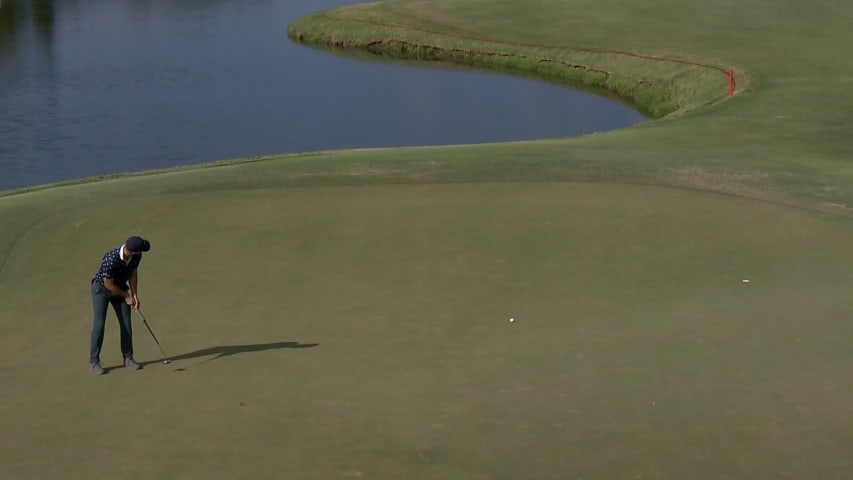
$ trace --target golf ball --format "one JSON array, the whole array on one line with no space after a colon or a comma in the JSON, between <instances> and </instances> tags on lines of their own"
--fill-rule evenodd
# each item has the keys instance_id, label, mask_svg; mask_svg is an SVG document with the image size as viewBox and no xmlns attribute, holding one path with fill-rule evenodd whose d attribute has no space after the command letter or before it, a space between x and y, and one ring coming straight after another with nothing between
<instances>
[{"instance_id":1,"label":"golf ball","mask_svg":"<svg viewBox=\"0 0 853 480\"><path fill-rule=\"evenodd\" d=\"M515 319L514 318L510 318L509 321L511 323L515 322Z\"/></svg>"}]
</instances>

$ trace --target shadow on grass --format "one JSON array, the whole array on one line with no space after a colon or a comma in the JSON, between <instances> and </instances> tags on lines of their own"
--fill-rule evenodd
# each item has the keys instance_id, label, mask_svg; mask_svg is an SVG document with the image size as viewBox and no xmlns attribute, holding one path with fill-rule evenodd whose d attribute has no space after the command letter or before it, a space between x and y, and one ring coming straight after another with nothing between
<instances>
[{"instance_id":1,"label":"shadow on grass","mask_svg":"<svg viewBox=\"0 0 853 480\"><path fill-rule=\"evenodd\" d=\"M214 357L192 365L195 366L215 360L224 357L245 353L257 352L287 348L293 349L312 348L320 345L316 343L304 343L289 341L291 342L279 342L259 344L237 345L230 345L211 347L198 350L191 352L169 357L173 362L180 360L185 360L215 355ZM163 359L140 362L138 363L143 366L161 363ZM124 368L121 365L105 368L105 373L118 368Z\"/></svg>"}]
</instances>

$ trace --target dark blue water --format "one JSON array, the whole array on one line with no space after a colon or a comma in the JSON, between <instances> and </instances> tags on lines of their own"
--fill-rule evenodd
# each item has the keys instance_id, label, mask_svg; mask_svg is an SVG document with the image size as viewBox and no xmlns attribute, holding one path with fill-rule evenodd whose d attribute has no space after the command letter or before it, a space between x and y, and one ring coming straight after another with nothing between
<instances>
[{"instance_id":1,"label":"dark blue water","mask_svg":"<svg viewBox=\"0 0 853 480\"><path fill-rule=\"evenodd\" d=\"M295 44L286 37L286 26L303 15L354 2L325 0L0 0L0 190L105 174L161 168L248 156L345 148L476 143L570 136L620 128L645 120L641 114L612 100L541 82L490 73L423 68L348 59Z\"/></svg>"}]
</instances>

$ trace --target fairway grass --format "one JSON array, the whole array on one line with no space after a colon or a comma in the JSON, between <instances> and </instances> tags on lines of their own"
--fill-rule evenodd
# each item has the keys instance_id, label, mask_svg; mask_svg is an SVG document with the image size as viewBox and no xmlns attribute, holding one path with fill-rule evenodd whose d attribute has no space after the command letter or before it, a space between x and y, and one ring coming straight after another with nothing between
<instances>
[{"instance_id":1,"label":"fairway grass","mask_svg":"<svg viewBox=\"0 0 853 480\"><path fill-rule=\"evenodd\" d=\"M392 2L337 10L323 18L356 18L328 39L354 48L374 36L391 46L426 39L466 51L474 40L485 54L513 46L515 54L558 55L633 78L646 74L678 109L642 126L577 138L485 145L367 150L279 156L32 188L0 195L0 382L0 479L156 478L595 479L853 479L849 365L853 364L851 306L853 172L850 168L853 58L848 55L853 6L835 1L719 1L677 5L659 0L634 3L578 0L537 2L454 0ZM91 314L89 282L103 253L134 233L153 242L140 270L140 293L147 319L173 363L163 366L160 352L140 321L134 320L136 357L146 368L138 373L120 367L117 322L109 315L102 360L108 374L97 378L86 371ZM691 65L620 59L612 51L733 68L743 80L730 99L725 75L703 76ZM451 60L434 50L410 49L402 53ZM320 22L312 32L324 35L341 24Z\"/></svg>"}]
</instances>

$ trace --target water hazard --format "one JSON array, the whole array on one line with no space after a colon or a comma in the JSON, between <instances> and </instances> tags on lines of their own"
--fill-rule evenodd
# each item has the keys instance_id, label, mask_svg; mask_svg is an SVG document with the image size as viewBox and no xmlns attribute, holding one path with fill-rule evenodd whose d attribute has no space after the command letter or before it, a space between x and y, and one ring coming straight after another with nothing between
<instances>
[{"instance_id":1,"label":"water hazard","mask_svg":"<svg viewBox=\"0 0 853 480\"><path fill-rule=\"evenodd\" d=\"M247 156L348 148L476 143L570 136L620 128L643 121L643 115L613 100L541 82L490 73L433 69L348 59L295 44L286 37L286 25L307 14L352 2L341 0L180 0L0 0L0 190L105 174L163 168Z\"/></svg>"}]
</instances>

